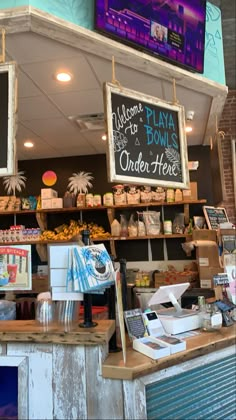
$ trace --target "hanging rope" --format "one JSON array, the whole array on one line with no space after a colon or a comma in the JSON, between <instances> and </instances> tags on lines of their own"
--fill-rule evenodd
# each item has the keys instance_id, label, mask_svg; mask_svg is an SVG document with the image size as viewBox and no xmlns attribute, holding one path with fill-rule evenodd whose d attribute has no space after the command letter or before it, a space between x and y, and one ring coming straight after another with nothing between
<instances>
[{"instance_id":1,"label":"hanging rope","mask_svg":"<svg viewBox=\"0 0 236 420\"><path fill-rule=\"evenodd\" d=\"M120 82L116 79L115 74L115 59L113 55L112 58L112 83L118 86L118 87L122 87L121 86Z\"/></svg>"}]
</instances>

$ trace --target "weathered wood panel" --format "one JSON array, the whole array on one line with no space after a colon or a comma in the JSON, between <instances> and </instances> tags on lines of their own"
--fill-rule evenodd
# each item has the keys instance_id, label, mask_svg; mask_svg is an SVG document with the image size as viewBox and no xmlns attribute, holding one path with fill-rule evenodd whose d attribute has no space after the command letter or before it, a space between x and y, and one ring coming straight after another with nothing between
<instances>
[{"instance_id":1,"label":"weathered wood panel","mask_svg":"<svg viewBox=\"0 0 236 420\"><path fill-rule=\"evenodd\" d=\"M28 392L24 392L27 390L28 386L28 358L24 358L24 359L20 364L18 367L18 418L22 420L26 420L29 419L29 409Z\"/></svg>"},{"instance_id":2,"label":"weathered wood panel","mask_svg":"<svg viewBox=\"0 0 236 420\"><path fill-rule=\"evenodd\" d=\"M85 349L83 346L59 345L53 345L53 407L54 405L53 414L53 418L61 420L64 419L87 419L86 394L85 353Z\"/></svg>"},{"instance_id":3,"label":"weathered wood panel","mask_svg":"<svg viewBox=\"0 0 236 420\"><path fill-rule=\"evenodd\" d=\"M28 356L28 367L29 371L28 384L29 412L29 418L32 420L51 420L53 417L53 408L52 385L52 346L44 344L18 343L10 343L7 347L7 355L11 355Z\"/></svg>"},{"instance_id":4,"label":"weathered wood panel","mask_svg":"<svg viewBox=\"0 0 236 420\"><path fill-rule=\"evenodd\" d=\"M33 320L21 321L0 321L0 342L24 342L45 343L68 344L81 344L94 345L107 343L115 330L115 322L112 320L98 320L98 325L94 328L88 329L80 328L77 326L73 326L70 331L65 331L63 325L54 324L50 324L47 331L45 331L42 325Z\"/></svg>"},{"instance_id":5,"label":"weathered wood panel","mask_svg":"<svg viewBox=\"0 0 236 420\"><path fill-rule=\"evenodd\" d=\"M143 420L147 418L146 407L146 396L145 387L143 383L139 380L133 381L123 381L123 387L124 409L124 418L130 420L137 419Z\"/></svg>"},{"instance_id":6,"label":"weathered wood panel","mask_svg":"<svg viewBox=\"0 0 236 420\"><path fill-rule=\"evenodd\" d=\"M5 355L7 350L7 345L5 344L0 344L0 356L3 355Z\"/></svg>"},{"instance_id":7,"label":"weathered wood panel","mask_svg":"<svg viewBox=\"0 0 236 420\"><path fill-rule=\"evenodd\" d=\"M88 419L124 419L122 381L119 380L105 379L101 376L101 362L107 350L105 346L95 347L86 347L86 372L87 394L87 399Z\"/></svg>"}]
</instances>

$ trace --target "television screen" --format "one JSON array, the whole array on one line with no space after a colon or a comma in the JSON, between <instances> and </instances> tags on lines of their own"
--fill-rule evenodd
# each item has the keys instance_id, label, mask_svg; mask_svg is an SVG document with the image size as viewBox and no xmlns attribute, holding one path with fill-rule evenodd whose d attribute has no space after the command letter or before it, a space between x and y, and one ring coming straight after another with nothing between
<instances>
[{"instance_id":1,"label":"television screen","mask_svg":"<svg viewBox=\"0 0 236 420\"><path fill-rule=\"evenodd\" d=\"M100 0L96 0L95 13L95 27L96 29L112 36L121 41L155 54L162 58L195 72L203 73L204 69L204 51L205 29L206 0Z\"/></svg>"}]
</instances>

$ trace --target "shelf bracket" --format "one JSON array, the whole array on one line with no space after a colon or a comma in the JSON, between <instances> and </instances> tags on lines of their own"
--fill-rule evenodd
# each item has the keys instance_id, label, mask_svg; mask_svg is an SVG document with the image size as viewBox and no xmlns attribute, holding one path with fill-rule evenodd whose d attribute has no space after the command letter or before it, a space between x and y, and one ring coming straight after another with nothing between
<instances>
[{"instance_id":1,"label":"shelf bracket","mask_svg":"<svg viewBox=\"0 0 236 420\"><path fill-rule=\"evenodd\" d=\"M41 244L36 244L36 250L40 258L41 262L47 262L48 258L47 251L47 245Z\"/></svg>"},{"instance_id":2,"label":"shelf bracket","mask_svg":"<svg viewBox=\"0 0 236 420\"><path fill-rule=\"evenodd\" d=\"M39 226L41 230L42 231L43 231L47 229L47 215L46 213L36 212L36 219Z\"/></svg>"},{"instance_id":3,"label":"shelf bracket","mask_svg":"<svg viewBox=\"0 0 236 420\"><path fill-rule=\"evenodd\" d=\"M189 204L184 204L184 220L186 225L188 225L190 220L189 208Z\"/></svg>"},{"instance_id":4,"label":"shelf bracket","mask_svg":"<svg viewBox=\"0 0 236 420\"><path fill-rule=\"evenodd\" d=\"M108 208L107 210L107 214L110 226L111 226L112 223L115 217L115 210L112 208Z\"/></svg>"}]
</instances>

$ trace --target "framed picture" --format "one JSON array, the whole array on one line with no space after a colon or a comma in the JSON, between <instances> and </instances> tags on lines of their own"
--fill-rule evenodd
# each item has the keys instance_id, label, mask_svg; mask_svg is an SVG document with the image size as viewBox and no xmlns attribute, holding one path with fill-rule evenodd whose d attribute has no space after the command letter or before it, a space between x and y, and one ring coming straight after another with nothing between
<instances>
[{"instance_id":1,"label":"framed picture","mask_svg":"<svg viewBox=\"0 0 236 420\"><path fill-rule=\"evenodd\" d=\"M108 164L108 177L110 182L118 182L185 189L189 188L189 177L186 136L185 131L185 118L184 107L178 104L174 104L145 94L111 84L107 82L104 86L104 98L108 140L107 160Z\"/></svg>"},{"instance_id":2,"label":"framed picture","mask_svg":"<svg viewBox=\"0 0 236 420\"><path fill-rule=\"evenodd\" d=\"M0 106L0 134L1 132L0 141L1 152L0 155L0 176L11 175L14 173L15 167L15 152L16 154L15 146L16 124L17 96L17 91L16 84L17 86L16 71L16 63L4 63L0 65L0 91L1 95Z\"/></svg>"},{"instance_id":3,"label":"framed picture","mask_svg":"<svg viewBox=\"0 0 236 420\"><path fill-rule=\"evenodd\" d=\"M0 246L0 291L19 290L31 290L32 286L31 259L31 245L10 245L6 244L5 246Z\"/></svg>"}]
</instances>

